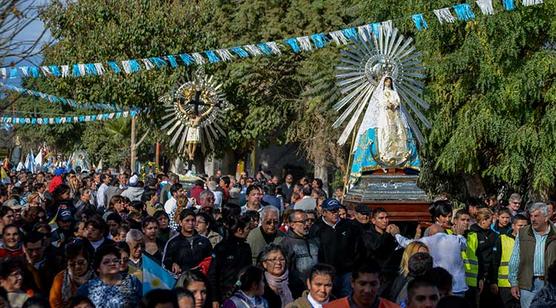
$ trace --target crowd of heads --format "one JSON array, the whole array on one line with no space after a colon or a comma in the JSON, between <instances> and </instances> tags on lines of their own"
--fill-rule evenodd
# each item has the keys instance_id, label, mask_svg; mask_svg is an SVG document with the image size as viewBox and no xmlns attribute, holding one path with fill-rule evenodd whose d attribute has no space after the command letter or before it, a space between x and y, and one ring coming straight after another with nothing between
<instances>
[{"instance_id":1,"label":"crowd of heads","mask_svg":"<svg viewBox=\"0 0 556 308\"><path fill-rule=\"evenodd\" d=\"M128 292L114 295L135 305L147 307L193 307L206 307L231 301L244 295L271 305L292 303L304 291L320 304L345 297L362 307L370 306L382 297L397 301L401 293L406 307L442 307L462 305L452 294L453 278L448 269L436 266L428 246L416 240L401 251L393 235L401 232L385 208L360 205L347 207L342 204L343 190L338 188L330 197L322 180L302 177L297 180L289 173L282 179L260 171L253 178L243 174L238 176L217 174L191 183L181 182L176 174L154 174L141 178L136 174L114 173L110 170L79 173L57 169L52 173L44 172L32 173L11 171L0 187L0 231L3 237L0 252L0 299L14 306L33 303L39 308L41 302L60 307L93 307L110 283L125 284ZM472 198L457 210L447 198L436 199L429 208L431 223L422 236L447 233L465 236L474 226L502 234L514 234L529 223L537 231L547 228L554 214L553 203L532 203L526 207L518 194L512 194L504 205L496 197ZM170 290L157 289L141 295L142 256L147 256L178 277L175 287ZM405 279L395 296L389 296L385 290L394 288L396 275ZM553 265L546 275L549 282L555 281ZM225 259L242 261L227 264ZM292 285L284 288L284 280Z\"/></svg>"}]
</instances>

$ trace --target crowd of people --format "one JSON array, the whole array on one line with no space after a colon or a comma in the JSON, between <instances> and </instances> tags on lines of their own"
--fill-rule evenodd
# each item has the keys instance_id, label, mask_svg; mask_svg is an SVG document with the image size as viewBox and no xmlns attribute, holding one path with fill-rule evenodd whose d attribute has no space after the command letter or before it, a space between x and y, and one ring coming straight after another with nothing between
<instances>
[{"instance_id":1,"label":"crowd of people","mask_svg":"<svg viewBox=\"0 0 556 308\"><path fill-rule=\"evenodd\" d=\"M556 231L553 224L554 202L536 202L525 206L518 194L512 194L506 202L492 198L473 198L456 210L448 198L439 198L430 205L431 222L401 234L399 225L390 223L388 212L383 208L372 209L364 204L346 208L342 203L342 189L338 189L329 197L321 180L304 177L298 180L288 173L283 180L259 173L254 177L216 174L193 183L182 183L176 174L152 174L140 178L137 174L115 173L111 170L96 172L69 171L58 167L53 173L10 172L9 178L0 185L0 307L219 307L232 308L255 307L412 307L556 307ZM143 257L149 258L173 274L178 279L174 288L143 291Z\"/></svg>"}]
</instances>

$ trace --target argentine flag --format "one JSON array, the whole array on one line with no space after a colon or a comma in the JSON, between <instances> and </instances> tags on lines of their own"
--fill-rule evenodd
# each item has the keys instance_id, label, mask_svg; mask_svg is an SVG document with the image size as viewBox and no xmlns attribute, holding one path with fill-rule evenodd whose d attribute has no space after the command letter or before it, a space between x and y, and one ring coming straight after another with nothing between
<instances>
[{"instance_id":1,"label":"argentine flag","mask_svg":"<svg viewBox=\"0 0 556 308\"><path fill-rule=\"evenodd\" d=\"M143 254L142 256L143 280L143 295L154 289L173 289L177 281L173 274L169 272L163 268L151 258Z\"/></svg>"}]
</instances>

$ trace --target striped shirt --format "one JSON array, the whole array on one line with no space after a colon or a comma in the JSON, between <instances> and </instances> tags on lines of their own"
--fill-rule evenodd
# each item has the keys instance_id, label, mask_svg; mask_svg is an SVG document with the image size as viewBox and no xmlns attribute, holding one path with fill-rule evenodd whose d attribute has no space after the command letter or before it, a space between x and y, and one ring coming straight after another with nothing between
<instances>
[{"instance_id":1,"label":"striped shirt","mask_svg":"<svg viewBox=\"0 0 556 308\"><path fill-rule=\"evenodd\" d=\"M535 247L533 269L533 276L544 276L544 269L545 247L546 241L548 237L549 230L546 231L545 234L541 234L532 229L534 234L535 240ZM509 274L508 278L511 286L518 286L518 274L520 259L520 247L519 234L515 240L515 244L512 253L509 264Z\"/></svg>"}]
</instances>

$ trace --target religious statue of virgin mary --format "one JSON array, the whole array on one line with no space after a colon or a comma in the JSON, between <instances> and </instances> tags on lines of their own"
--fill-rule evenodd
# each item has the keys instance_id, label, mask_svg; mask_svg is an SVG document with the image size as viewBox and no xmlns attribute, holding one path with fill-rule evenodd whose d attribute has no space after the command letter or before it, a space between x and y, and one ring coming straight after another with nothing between
<instances>
[{"instance_id":1,"label":"religious statue of virgin mary","mask_svg":"<svg viewBox=\"0 0 556 308\"><path fill-rule=\"evenodd\" d=\"M366 172L371 172L379 169L394 168L419 170L420 162L415 141L404 114L400 110L400 97L390 76L384 76L374 91L356 136L353 155L354 155L351 171L351 177L357 177Z\"/></svg>"},{"instance_id":2,"label":"religious statue of virgin mary","mask_svg":"<svg viewBox=\"0 0 556 308\"><path fill-rule=\"evenodd\" d=\"M425 140L413 117L416 116L424 126L430 128L430 124L420 109L429 109L429 105L420 97L425 84L420 80L425 77L420 60L420 53L411 45L412 39L399 34L397 29L381 28L378 33L370 32L356 40L349 46L349 50L342 51L342 57L337 68L337 83L343 96L333 107L338 111L344 110L332 126L339 128L343 122L348 121L337 143L343 145L353 136L351 148L352 158L349 177L351 184L355 184L363 174L375 172L379 170L400 169L407 173L417 173L420 169L420 160L417 149L417 142L422 145Z\"/></svg>"}]
</instances>

